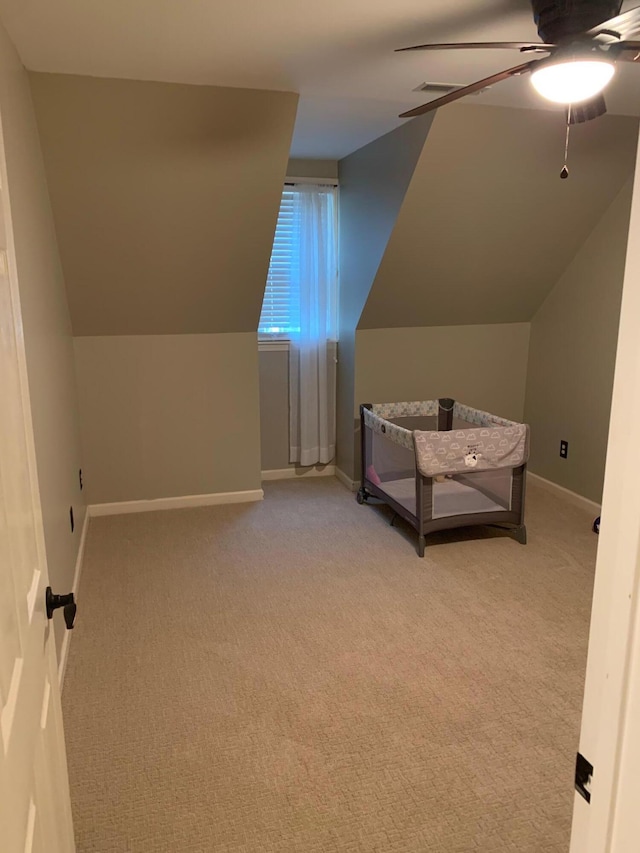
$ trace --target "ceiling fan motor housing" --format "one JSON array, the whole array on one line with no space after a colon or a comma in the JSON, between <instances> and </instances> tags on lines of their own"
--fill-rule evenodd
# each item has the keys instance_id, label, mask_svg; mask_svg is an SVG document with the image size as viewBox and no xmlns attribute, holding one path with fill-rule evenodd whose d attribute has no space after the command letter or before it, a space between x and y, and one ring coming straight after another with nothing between
<instances>
[{"instance_id":1,"label":"ceiling fan motor housing","mask_svg":"<svg viewBox=\"0 0 640 853\"><path fill-rule=\"evenodd\" d=\"M535 21L539 35L544 43L559 44L583 33L619 14L622 6L622 0L531 0Z\"/></svg>"}]
</instances>

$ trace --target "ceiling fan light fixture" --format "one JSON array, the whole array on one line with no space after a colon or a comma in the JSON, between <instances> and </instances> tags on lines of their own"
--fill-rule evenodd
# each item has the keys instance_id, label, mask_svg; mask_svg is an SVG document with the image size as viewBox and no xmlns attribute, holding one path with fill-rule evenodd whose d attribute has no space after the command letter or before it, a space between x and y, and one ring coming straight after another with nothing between
<instances>
[{"instance_id":1,"label":"ceiling fan light fixture","mask_svg":"<svg viewBox=\"0 0 640 853\"><path fill-rule=\"evenodd\" d=\"M550 101L561 104L570 104L579 103L592 98L602 92L613 76L615 71L613 62L599 58L580 58L541 62L539 67L532 72L531 80L534 87L540 95Z\"/></svg>"}]
</instances>

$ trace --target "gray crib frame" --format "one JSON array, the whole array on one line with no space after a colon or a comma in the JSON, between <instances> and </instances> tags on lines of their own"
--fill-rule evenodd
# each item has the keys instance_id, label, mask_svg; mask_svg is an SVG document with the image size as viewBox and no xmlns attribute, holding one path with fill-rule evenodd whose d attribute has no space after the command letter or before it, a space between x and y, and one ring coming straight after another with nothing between
<instances>
[{"instance_id":1,"label":"gray crib frame","mask_svg":"<svg viewBox=\"0 0 640 853\"><path fill-rule=\"evenodd\" d=\"M512 477L510 510L456 515L433 519L433 478L423 476L419 471L416 459L415 466L416 508L420 515L415 515L381 488L366 477L366 427L364 419L364 410L373 408L373 403L360 404L361 484L358 494L358 502L364 502L369 495L377 497L392 508L396 514L406 520L418 533L417 554L421 557L425 556L426 536L433 532L470 526L487 525L499 527L509 531L520 544L526 544L527 538L524 520L526 483L526 463L512 469ZM439 398L438 430L447 431L452 429L454 400L450 398Z\"/></svg>"}]
</instances>

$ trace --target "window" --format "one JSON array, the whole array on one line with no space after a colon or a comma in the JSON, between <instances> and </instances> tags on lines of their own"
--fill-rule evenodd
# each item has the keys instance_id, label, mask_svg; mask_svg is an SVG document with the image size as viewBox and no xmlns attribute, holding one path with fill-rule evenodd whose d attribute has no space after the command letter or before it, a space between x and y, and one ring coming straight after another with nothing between
<instances>
[{"instance_id":1,"label":"window","mask_svg":"<svg viewBox=\"0 0 640 853\"><path fill-rule=\"evenodd\" d=\"M287 338L301 332L301 278L305 263L309 262L309 253L327 252L337 265L337 186L301 184L293 186L287 185L283 190L258 330L260 338ZM337 268L325 285L330 290L327 311L337 314ZM320 204L321 216L309 215L307 205L310 195L315 195ZM331 322L328 327L337 328L337 322Z\"/></svg>"}]
</instances>

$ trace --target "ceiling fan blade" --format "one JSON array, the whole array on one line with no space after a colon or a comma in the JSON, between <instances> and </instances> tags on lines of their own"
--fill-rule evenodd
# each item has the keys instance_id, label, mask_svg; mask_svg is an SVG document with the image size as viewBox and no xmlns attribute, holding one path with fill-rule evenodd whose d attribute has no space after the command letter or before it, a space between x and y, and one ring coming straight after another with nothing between
<instances>
[{"instance_id":1,"label":"ceiling fan blade","mask_svg":"<svg viewBox=\"0 0 640 853\"><path fill-rule=\"evenodd\" d=\"M640 7L635 7L622 14L603 22L589 30L584 34L594 37L600 34L609 35L613 33L617 34L622 39L640 32Z\"/></svg>"},{"instance_id":2,"label":"ceiling fan blade","mask_svg":"<svg viewBox=\"0 0 640 853\"><path fill-rule=\"evenodd\" d=\"M471 49L510 49L519 50L522 52L536 51L549 52L554 49L555 45L529 42L482 42L480 43L447 43L418 45L396 49L395 52L400 52L424 50L448 50Z\"/></svg>"},{"instance_id":3,"label":"ceiling fan blade","mask_svg":"<svg viewBox=\"0 0 640 853\"><path fill-rule=\"evenodd\" d=\"M636 62L640 61L640 41L624 41L614 46L615 57L620 60L630 62Z\"/></svg>"},{"instance_id":4,"label":"ceiling fan blade","mask_svg":"<svg viewBox=\"0 0 640 853\"><path fill-rule=\"evenodd\" d=\"M537 64L538 60L531 61L497 73L467 86L459 88L441 97L403 113L398 117L405 118L413 117L424 114L489 86L514 76L520 75L528 72Z\"/></svg>"},{"instance_id":5,"label":"ceiling fan blade","mask_svg":"<svg viewBox=\"0 0 640 853\"><path fill-rule=\"evenodd\" d=\"M592 120L601 116L607 112L606 103L603 95L600 94L589 100L578 104L571 105L569 115L570 125L583 123Z\"/></svg>"}]
</instances>

